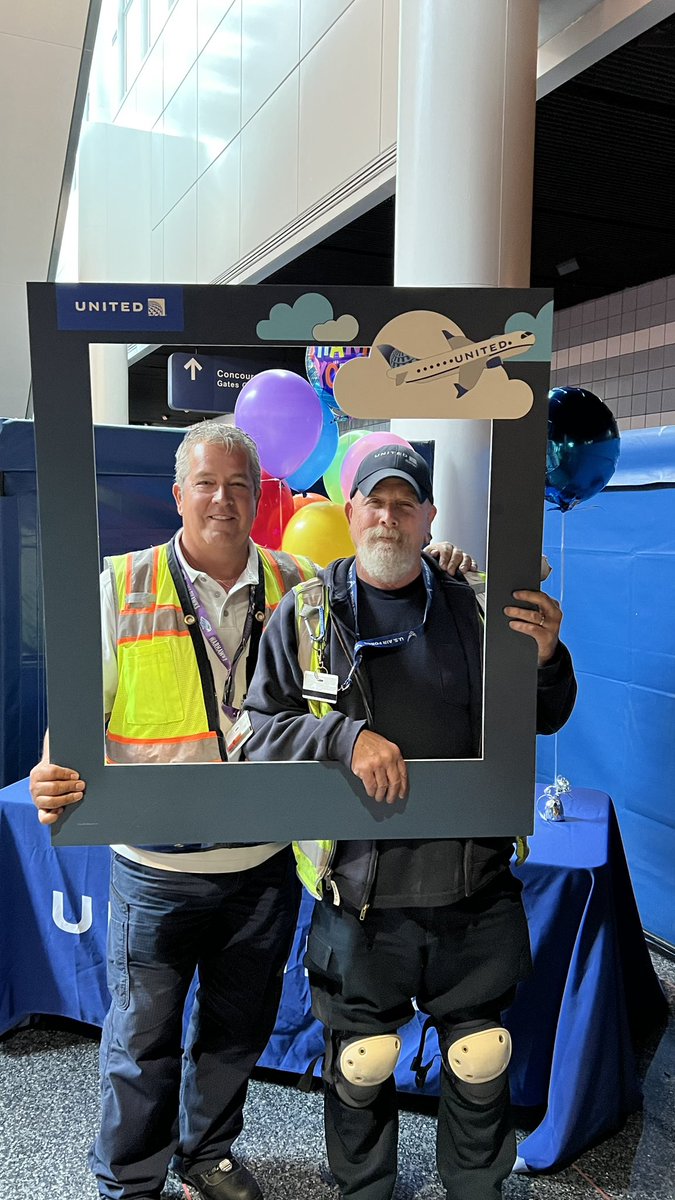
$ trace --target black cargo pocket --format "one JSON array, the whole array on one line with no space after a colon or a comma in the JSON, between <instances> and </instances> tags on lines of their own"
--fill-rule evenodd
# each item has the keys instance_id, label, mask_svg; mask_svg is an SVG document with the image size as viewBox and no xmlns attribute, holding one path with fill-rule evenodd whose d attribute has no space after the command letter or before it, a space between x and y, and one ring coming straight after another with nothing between
<instances>
[{"instance_id":1,"label":"black cargo pocket","mask_svg":"<svg viewBox=\"0 0 675 1200\"><path fill-rule=\"evenodd\" d=\"M337 982L339 977L336 970L333 948L319 935L310 929L307 945L307 949L304 960L304 965L311 974L319 975Z\"/></svg>"},{"instance_id":2,"label":"black cargo pocket","mask_svg":"<svg viewBox=\"0 0 675 1200\"><path fill-rule=\"evenodd\" d=\"M121 1010L127 1010L130 1000L128 949L129 916L128 906L111 887L111 913L108 932L107 982L113 1003Z\"/></svg>"}]
</instances>

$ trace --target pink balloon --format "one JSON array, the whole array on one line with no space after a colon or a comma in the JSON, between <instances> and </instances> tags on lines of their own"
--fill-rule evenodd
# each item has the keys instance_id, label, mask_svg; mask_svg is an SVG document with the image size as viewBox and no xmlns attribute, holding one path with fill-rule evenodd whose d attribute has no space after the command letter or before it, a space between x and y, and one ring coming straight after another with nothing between
<instances>
[{"instance_id":1,"label":"pink balloon","mask_svg":"<svg viewBox=\"0 0 675 1200\"><path fill-rule=\"evenodd\" d=\"M349 500L351 488L358 468L363 459L373 451L386 445L395 444L412 449L410 443L398 435L387 432L374 432L363 437L350 448L345 456L341 469L340 480L342 490L345 501Z\"/></svg>"}]
</instances>

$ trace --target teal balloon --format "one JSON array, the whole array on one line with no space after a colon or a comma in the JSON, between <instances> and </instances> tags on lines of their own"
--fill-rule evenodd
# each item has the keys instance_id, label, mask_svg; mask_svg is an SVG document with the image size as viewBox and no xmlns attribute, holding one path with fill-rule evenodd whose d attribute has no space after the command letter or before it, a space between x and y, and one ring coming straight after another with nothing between
<instances>
[{"instance_id":1,"label":"teal balloon","mask_svg":"<svg viewBox=\"0 0 675 1200\"><path fill-rule=\"evenodd\" d=\"M339 436L338 445L334 458L327 471L324 472L323 479L326 492L332 502L341 505L345 503L341 485L341 471L344 458L351 446L368 434L368 430L353 430Z\"/></svg>"},{"instance_id":2,"label":"teal balloon","mask_svg":"<svg viewBox=\"0 0 675 1200\"><path fill-rule=\"evenodd\" d=\"M287 483L296 492L308 491L330 466L336 454L339 438L338 426L335 417L328 404L322 403L323 415L323 424L318 443L315 448L308 457L293 474L287 477Z\"/></svg>"}]
</instances>

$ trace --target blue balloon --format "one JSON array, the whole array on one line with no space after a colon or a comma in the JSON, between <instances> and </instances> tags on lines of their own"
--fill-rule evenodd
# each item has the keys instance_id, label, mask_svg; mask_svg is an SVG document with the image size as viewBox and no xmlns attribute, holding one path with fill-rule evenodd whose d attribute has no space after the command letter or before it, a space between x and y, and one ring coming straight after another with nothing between
<instances>
[{"instance_id":1,"label":"blue balloon","mask_svg":"<svg viewBox=\"0 0 675 1200\"><path fill-rule=\"evenodd\" d=\"M336 418L328 404L322 402L323 416L323 425L317 445L309 456L292 475L287 476L286 481L295 492L306 492L327 470L334 458L337 450L339 434Z\"/></svg>"},{"instance_id":2,"label":"blue balloon","mask_svg":"<svg viewBox=\"0 0 675 1200\"><path fill-rule=\"evenodd\" d=\"M617 425L611 410L601 399L591 392L579 387L558 387L549 392L549 412L545 498L561 511L565 512L600 492L610 480L615 471L620 451L620 439Z\"/></svg>"}]
</instances>

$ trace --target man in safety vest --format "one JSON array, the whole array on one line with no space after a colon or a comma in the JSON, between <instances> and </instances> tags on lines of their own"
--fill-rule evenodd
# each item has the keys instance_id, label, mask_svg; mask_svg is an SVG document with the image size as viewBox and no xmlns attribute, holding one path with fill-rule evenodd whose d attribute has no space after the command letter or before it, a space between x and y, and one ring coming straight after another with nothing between
<instances>
[{"instance_id":1,"label":"man in safety vest","mask_svg":"<svg viewBox=\"0 0 675 1200\"><path fill-rule=\"evenodd\" d=\"M159 1198L171 1158L192 1200L258 1200L263 1195L253 1175L230 1152L243 1125L242 1110L251 1073L272 1032L297 915L298 891L290 848L277 843L239 845L236 827L222 830L228 841L212 845L113 847L108 959L108 979L112 1000L101 1042L101 1124L89 1157L101 1196L117 1200ZM226 760L226 742L253 674L262 627L289 588L317 573L311 561L258 547L249 538L261 491L261 469L255 445L243 431L209 420L190 429L177 451L174 496L183 527L168 544L107 559L101 579L107 757L112 763L205 762ZM83 799L85 785L76 772L50 763L47 741L43 758L31 773L31 792L43 824L55 822L65 806ZM181 1066L182 1015L186 997L197 966L200 974ZM464 558L447 543L437 547L442 563L452 569Z\"/></svg>"},{"instance_id":2,"label":"man in safety vest","mask_svg":"<svg viewBox=\"0 0 675 1200\"><path fill-rule=\"evenodd\" d=\"M306 953L314 1013L325 1026L325 1120L329 1163L343 1195L351 1200L388 1200L394 1192L397 1166L397 1105L393 1074L400 1050L399 1030L413 1015L412 998L437 1028L443 1062L436 1162L449 1200L495 1200L516 1158L507 1076L511 1040L500 1020L531 960L519 883L508 869L515 839L444 839L421 841L355 841L300 843L296 848L300 877L317 898ZM406 759L465 758L480 754L481 708L481 627L474 593L464 581L442 574L421 550L435 512L429 471L422 457L404 447L390 445L370 453L358 467L346 512L357 557L338 561L282 601L266 633L255 678L246 702L253 729L244 751L250 760L337 760L352 770L373 799L390 803L407 795ZM536 640L539 662L537 723L540 732L554 732L572 712L576 689L570 656L558 638L562 614L556 601L541 592L521 591L506 612L511 628ZM423 1073L421 1047L416 1068Z\"/></svg>"}]
</instances>

